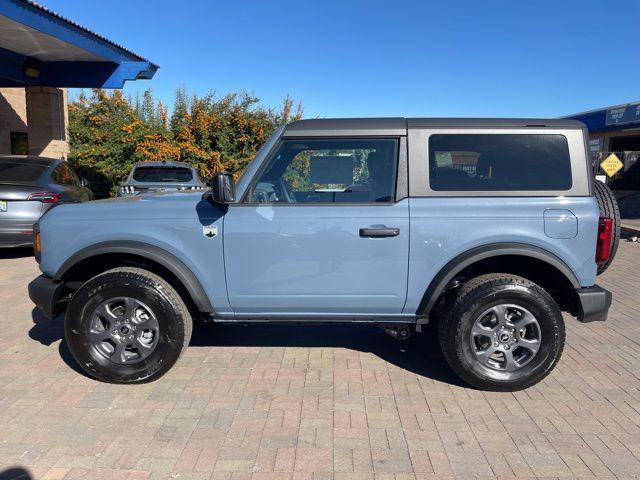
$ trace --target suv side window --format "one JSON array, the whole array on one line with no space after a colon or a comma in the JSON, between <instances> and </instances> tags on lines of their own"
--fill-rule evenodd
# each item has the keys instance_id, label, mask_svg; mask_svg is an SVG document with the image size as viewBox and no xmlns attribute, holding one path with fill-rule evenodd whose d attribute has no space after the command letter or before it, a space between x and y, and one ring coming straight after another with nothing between
<instances>
[{"instance_id":1,"label":"suv side window","mask_svg":"<svg viewBox=\"0 0 640 480\"><path fill-rule=\"evenodd\" d=\"M79 185L79 180L77 176L73 170L65 163L61 163L56 167L52 173L52 177L53 181L61 185L71 185L75 186Z\"/></svg>"},{"instance_id":2,"label":"suv side window","mask_svg":"<svg viewBox=\"0 0 640 480\"><path fill-rule=\"evenodd\" d=\"M266 162L266 166L251 186L246 201L250 203L327 203L356 202L361 203L390 202L394 201L398 152L398 139L337 138L339 139L286 139L281 142L275 151Z\"/></svg>"},{"instance_id":3,"label":"suv side window","mask_svg":"<svg viewBox=\"0 0 640 480\"><path fill-rule=\"evenodd\" d=\"M431 189L437 191L562 191L572 189L571 163L568 144L565 136L557 134L436 134L429 137L429 181Z\"/></svg>"}]
</instances>

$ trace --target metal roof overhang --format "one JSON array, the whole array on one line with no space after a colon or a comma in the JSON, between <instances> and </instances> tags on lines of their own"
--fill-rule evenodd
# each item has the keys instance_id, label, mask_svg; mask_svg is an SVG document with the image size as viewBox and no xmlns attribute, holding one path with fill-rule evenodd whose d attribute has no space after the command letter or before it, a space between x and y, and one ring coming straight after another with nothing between
<instances>
[{"instance_id":1,"label":"metal roof overhang","mask_svg":"<svg viewBox=\"0 0 640 480\"><path fill-rule=\"evenodd\" d=\"M577 120L585 124L590 132L596 132L611 131L635 128L640 128L640 103L628 103L608 107L600 109L583 112L563 117L564 118Z\"/></svg>"},{"instance_id":2,"label":"metal roof overhang","mask_svg":"<svg viewBox=\"0 0 640 480\"><path fill-rule=\"evenodd\" d=\"M38 86L80 88L122 88L126 80L151 79L157 70L158 66L99 35L92 32L69 20L64 18L29 0L0 0L0 87L15 87Z\"/></svg>"}]
</instances>

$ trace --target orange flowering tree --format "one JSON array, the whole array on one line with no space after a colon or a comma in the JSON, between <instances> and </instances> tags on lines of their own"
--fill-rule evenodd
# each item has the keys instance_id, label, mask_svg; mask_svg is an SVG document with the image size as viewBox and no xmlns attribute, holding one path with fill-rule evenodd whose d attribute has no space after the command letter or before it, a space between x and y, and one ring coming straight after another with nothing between
<instances>
[{"instance_id":1,"label":"orange flowering tree","mask_svg":"<svg viewBox=\"0 0 640 480\"><path fill-rule=\"evenodd\" d=\"M140 97L130 98L117 91L111 93L97 89L80 95L69 103L69 119L70 163L89 180L96 196L107 196L115 194L122 177L128 173L135 162L160 160L189 162L195 165L201 177L207 178L220 171L227 171L239 175L267 138L277 127L285 123L302 118L302 107L287 96L278 110L262 106L258 98L243 92L219 96L211 93L201 97L188 95L183 88L177 91L173 111L169 114L165 106L147 91Z\"/></svg>"}]
</instances>

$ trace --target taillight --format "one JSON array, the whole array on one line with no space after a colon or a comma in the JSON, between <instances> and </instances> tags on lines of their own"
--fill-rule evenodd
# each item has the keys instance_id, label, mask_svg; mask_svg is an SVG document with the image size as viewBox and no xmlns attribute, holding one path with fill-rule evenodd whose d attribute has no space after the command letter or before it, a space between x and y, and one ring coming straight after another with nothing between
<instances>
[{"instance_id":1,"label":"taillight","mask_svg":"<svg viewBox=\"0 0 640 480\"><path fill-rule=\"evenodd\" d=\"M613 235L613 223L611 218L605 217L600 217L599 219L597 239L596 250L596 256L595 261L599 264L605 263L609 260Z\"/></svg>"},{"instance_id":2,"label":"taillight","mask_svg":"<svg viewBox=\"0 0 640 480\"><path fill-rule=\"evenodd\" d=\"M57 193L49 192L37 192L29 195L27 200L37 201L41 201L43 203L50 204L57 203L61 199L62 195Z\"/></svg>"}]
</instances>

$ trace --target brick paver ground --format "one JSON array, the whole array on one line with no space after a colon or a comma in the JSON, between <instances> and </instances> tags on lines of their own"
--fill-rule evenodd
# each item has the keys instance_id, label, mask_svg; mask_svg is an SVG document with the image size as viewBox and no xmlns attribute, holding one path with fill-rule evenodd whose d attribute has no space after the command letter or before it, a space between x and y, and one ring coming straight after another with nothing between
<instances>
[{"instance_id":1,"label":"brick paver ground","mask_svg":"<svg viewBox=\"0 0 640 480\"><path fill-rule=\"evenodd\" d=\"M79 373L62 341L61 320L48 321L32 310L25 286L38 272L32 258L8 253L0 261L0 472L0 480L20 475L35 479L321 479L506 478L563 477L600 478L640 477L640 244L622 243L613 267L598 280L615 294L609 322L583 325L567 317L568 336L564 356L553 373L539 385L518 393L486 393L462 387L446 366L433 337L418 336L405 346L372 327L280 327L205 326L196 330L190 348L171 372L155 383L139 386L120 386L98 383Z\"/></svg>"}]
</instances>

